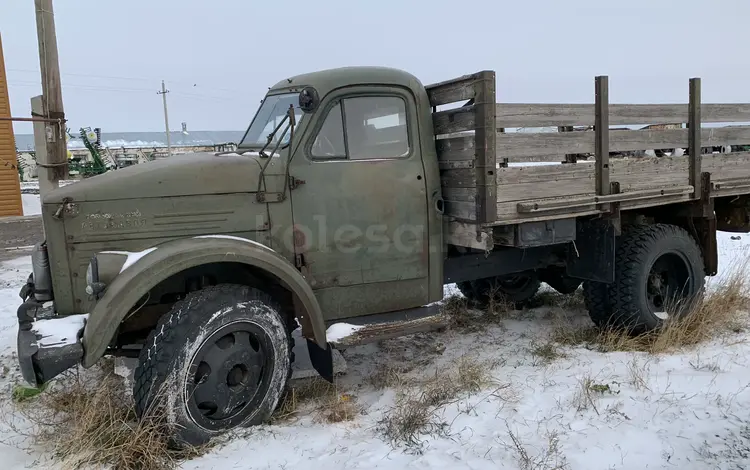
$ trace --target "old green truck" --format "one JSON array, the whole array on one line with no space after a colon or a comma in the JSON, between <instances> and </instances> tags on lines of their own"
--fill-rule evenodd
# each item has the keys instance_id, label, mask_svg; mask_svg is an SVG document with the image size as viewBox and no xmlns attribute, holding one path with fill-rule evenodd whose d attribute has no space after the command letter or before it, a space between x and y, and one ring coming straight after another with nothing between
<instances>
[{"instance_id":1,"label":"old green truck","mask_svg":"<svg viewBox=\"0 0 750 470\"><path fill-rule=\"evenodd\" d=\"M497 104L495 73L489 70L426 86L408 72L381 67L350 67L288 77L270 88L235 152L190 154L128 167L54 190L43 198L44 239L33 249L33 271L21 292L23 302L18 311L18 358L25 380L37 386L78 365L89 368L105 356L137 357L133 393L139 415L162 406L177 440L197 445L228 429L264 422L275 409L288 383L293 358L291 333L300 327L315 369L332 381L332 349L446 327L440 308L444 285L453 283L480 308L496 296L520 306L545 283L564 294L582 288L594 324L643 331L659 328L668 316L690 311L680 307L701 298L705 276L717 273L716 230L749 231L750 157L747 153L701 155L700 148L750 142L750 126L702 127L703 122L750 122L750 105L700 103L700 79L690 80L688 105L608 104L608 77L595 77L593 104ZM686 148L685 155L658 158L609 158L616 151ZM675 124L662 130L610 130L610 125ZM595 161L578 161L576 154L595 153ZM591 131L564 132L573 126L593 126ZM547 158L549 164L527 163Z\"/></svg>"}]
</instances>

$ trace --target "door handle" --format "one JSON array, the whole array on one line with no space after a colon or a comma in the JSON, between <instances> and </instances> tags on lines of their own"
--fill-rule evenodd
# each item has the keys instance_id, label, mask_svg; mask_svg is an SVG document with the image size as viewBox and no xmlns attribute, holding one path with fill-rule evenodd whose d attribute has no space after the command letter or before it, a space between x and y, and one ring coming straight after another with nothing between
<instances>
[{"instance_id":1,"label":"door handle","mask_svg":"<svg viewBox=\"0 0 750 470\"><path fill-rule=\"evenodd\" d=\"M444 206L444 202L443 198L439 195L438 191L434 191L432 196L435 206L435 208L439 214L443 215L445 207Z\"/></svg>"}]
</instances>

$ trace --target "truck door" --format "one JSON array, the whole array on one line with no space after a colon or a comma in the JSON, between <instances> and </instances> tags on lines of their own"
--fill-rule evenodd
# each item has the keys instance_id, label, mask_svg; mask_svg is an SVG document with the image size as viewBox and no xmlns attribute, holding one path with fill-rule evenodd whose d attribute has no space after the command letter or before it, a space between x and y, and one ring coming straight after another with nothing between
<instances>
[{"instance_id":1,"label":"truck door","mask_svg":"<svg viewBox=\"0 0 750 470\"><path fill-rule=\"evenodd\" d=\"M302 147L291 163L291 177L305 182L291 192L295 228L294 239L297 260L316 294L327 320L399 310L424 305L428 298L428 206L414 99L409 92L396 88L359 87L342 90L326 97L314 115Z\"/></svg>"}]
</instances>

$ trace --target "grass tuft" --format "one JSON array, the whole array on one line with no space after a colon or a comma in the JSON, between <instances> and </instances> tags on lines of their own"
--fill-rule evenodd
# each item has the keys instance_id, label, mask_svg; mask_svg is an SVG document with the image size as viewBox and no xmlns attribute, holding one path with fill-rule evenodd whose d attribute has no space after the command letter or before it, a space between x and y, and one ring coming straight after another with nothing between
<instances>
[{"instance_id":1,"label":"grass tuft","mask_svg":"<svg viewBox=\"0 0 750 470\"><path fill-rule=\"evenodd\" d=\"M464 356L459 359L454 368L445 370L436 370L435 374L420 383L399 390L395 404L378 423L377 430L395 446L405 446L410 452L421 453L423 444L422 435L447 436L450 426L441 416L440 409L455 401L463 394L475 394L491 383L490 366L472 357Z\"/></svg>"},{"instance_id":2,"label":"grass tuft","mask_svg":"<svg viewBox=\"0 0 750 470\"><path fill-rule=\"evenodd\" d=\"M748 308L750 308L750 280L745 275L744 262L732 269L722 280L709 288L702 300L690 306L683 306L685 313L681 315L671 314L662 327L657 330L641 335L631 335L627 331L616 329L611 330L592 327L574 328L563 326L556 329L552 334L550 339L555 342L571 346L584 345L603 352L620 351L637 351L658 354L671 352L702 343L728 333L743 332ZM675 313L676 308L666 309Z\"/></svg>"},{"instance_id":3,"label":"grass tuft","mask_svg":"<svg viewBox=\"0 0 750 470\"><path fill-rule=\"evenodd\" d=\"M27 394L14 405L21 416L32 426L22 432L33 438L36 444L50 448L63 468L107 467L119 470L162 470L176 468L179 462L197 454L199 449L182 446L180 450L175 450L170 444L170 433L165 424L165 417L155 413L138 420L135 411L132 395L126 390L122 378L111 374L105 374L96 380L85 381L78 375L66 374L52 384L44 391L31 396Z\"/></svg>"}]
</instances>

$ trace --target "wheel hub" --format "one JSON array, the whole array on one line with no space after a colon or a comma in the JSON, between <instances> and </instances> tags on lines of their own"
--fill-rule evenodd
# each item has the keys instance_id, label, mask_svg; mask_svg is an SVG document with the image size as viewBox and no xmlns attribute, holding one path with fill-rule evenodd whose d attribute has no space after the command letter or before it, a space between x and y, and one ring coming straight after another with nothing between
<instances>
[{"instance_id":1,"label":"wheel hub","mask_svg":"<svg viewBox=\"0 0 750 470\"><path fill-rule=\"evenodd\" d=\"M649 273L646 286L646 294L648 303L653 314L664 321L669 316L668 309L673 310L678 307L678 303L683 297L691 293L691 281L687 265L682 257L674 253L668 253L656 260Z\"/></svg>"},{"instance_id":2,"label":"wheel hub","mask_svg":"<svg viewBox=\"0 0 750 470\"><path fill-rule=\"evenodd\" d=\"M268 380L271 369L270 358L258 332L250 323L237 323L220 329L205 341L194 357L191 368L194 373L187 378L188 408L195 419L210 427L226 421L240 421L253 409L255 398Z\"/></svg>"}]
</instances>

